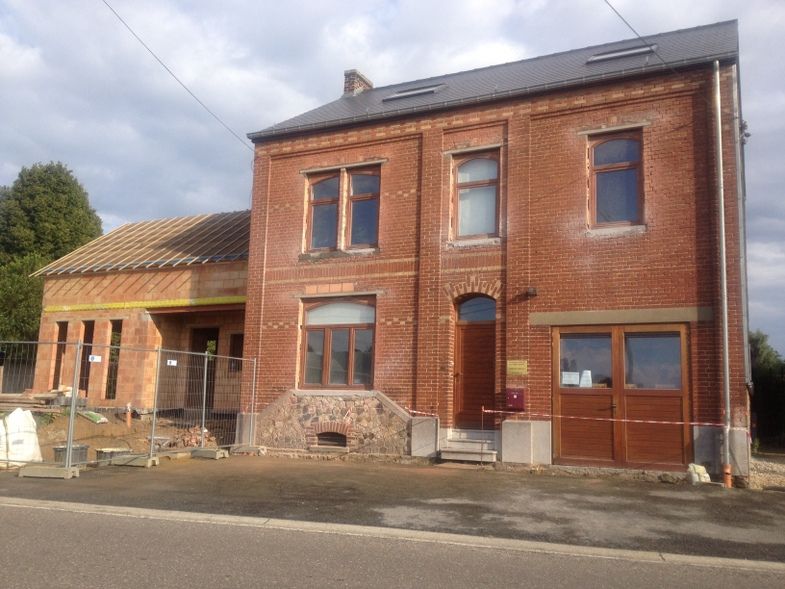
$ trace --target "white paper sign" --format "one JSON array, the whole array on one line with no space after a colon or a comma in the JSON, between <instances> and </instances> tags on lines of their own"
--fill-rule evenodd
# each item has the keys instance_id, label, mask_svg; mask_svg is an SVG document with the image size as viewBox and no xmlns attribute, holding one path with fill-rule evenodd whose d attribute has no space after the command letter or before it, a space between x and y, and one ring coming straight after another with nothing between
<instances>
[{"instance_id":1,"label":"white paper sign","mask_svg":"<svg viewBox=\"0 0 785 589\"><path fill-rule=\"evenodd\" d=\"M562 386L576 386L579 384L579 380L580 376L578 372L562 372Z\"/></svg>"},{"instance_id":2,"label":"white paper sign","mask_svg":"<svg viewBox=\"0 0 785 589\"><path fill-rule=\"evenodd\" d=\"M177 367L177 360L175 359L167 359L167 366Z\"/></svg>"},{"instance_id":3,"label":"white paper sign","mask_svg":"<svg viewBox=\"0 0 785 589\"><path fill-rule=\"evenodd\" d=\"M584 388L592 388L592 376L590 370L585 370L581 372L580 378L579 387Z\"/></svg>"},{"instance_id":4,"label":"white paper sign","mask_svg":"<svg viewBox=\"0 0 785 589\"><path fill-rule=\"evenodd\" d=\"M90 363L99 363L102 361L102 357L99 355L89 355L88 359Z\"/></svg>"}]
</instances>

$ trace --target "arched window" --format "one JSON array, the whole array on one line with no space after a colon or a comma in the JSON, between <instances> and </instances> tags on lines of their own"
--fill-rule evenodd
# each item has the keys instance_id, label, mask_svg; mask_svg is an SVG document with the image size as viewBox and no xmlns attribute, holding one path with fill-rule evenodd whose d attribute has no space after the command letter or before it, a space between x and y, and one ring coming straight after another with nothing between
<instances>
[{"instance_id":1,"label":"arched window","mask_svg":"<svg viewBox=\"0 0 785 589\"><path fill-rule=\"evenodd\" d=\"M372 383L375 307L368 302L339 301L312 305L305 310L305 350L303 362L302 384L311 387L352 388L370 388Z\"/></svg>"},{"instance_id":2,"label":"arched window","mask_svg":"<svg viewBox=\"0 0 785 589\"><path fill-rule=\"evenodd\" d=\"M458 321L463 322L474 322L495 321L496 315L496 301L486 296L475 296L458 303Z\"/></svg>"},{"instance_id":3,"label":"arched window","mask_svg":"<svg viewBox=\"0 0 785 589\"><path fill-rule=\"evenodd\" d=\"M629 225L642 223L643 202L641 164L641 144L639 132L598 137L591 143L590 160L592 179L591 210L592 225Z\"/></svg>"},{"instance_id":4,"label":"arched window","mask_svg":"<svg viewBox=\"0 0 785 589\"><path fill-rule=\"evenodd\" d=\"M456 238L494 236L498 234L498 159L495 154L473 155L473 157L456 161L455 185L456 202L454 207L456 216Z\"/></svg>"}]
</instances>

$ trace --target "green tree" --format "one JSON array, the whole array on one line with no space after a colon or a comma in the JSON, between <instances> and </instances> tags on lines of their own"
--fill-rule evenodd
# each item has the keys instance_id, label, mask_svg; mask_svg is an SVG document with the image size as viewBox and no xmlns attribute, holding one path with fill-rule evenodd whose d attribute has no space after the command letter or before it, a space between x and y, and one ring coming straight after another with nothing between
<instances>
[{"instance_id":1,"label":"green tree","mask_svg":"<svg viewBox=\"0 0 785 589\"><path fill-rule=\"evenodd\" d=\"M34 253L42 255L50 261L61 257L102 234L101 220L90 205L87 192L66 166L58 162L45 164L39 163L22 169L12 186L0 195L0 263L6 263L15 257Z\"/></svg>"},{"instance_id":2,"label":"green tree","mask_svg":"<svg viewBox=\"0 0 785 589\"><path fill-rule=\"evenodd\" d=\"M770 445L785 446L785 363L778 352L768 343L768 335L757 329L749 335L753 389L752 406L757 422L757 437L763 440Z\"/></svg>"},{"instance_id":3,"label":"green tree","mask_svg":"<svg viewBox=\"0 0 785 589\"><path fill-rule=\"evenodd\" d=\"M27 254L13 259L9 262L0 266L0 340L17 340L30 341L37 340L41 310L41 304L43 292L43 278L29 276L47 263L47 259L38 254Z\"/></svg>"},{"instance_id":4,"label":"green tree","mask_svg":"<svg viewBox=\"0 0 785 589\"><path fill-rule=\"evenodd\" d=\"M44 279L30 275L38 269L101 235L102 231L100 219L90 205L87 193L69 169L60 162L40 163L22 169L11 187L0 187L0 340L26 340L37 339Z\"/></svg>"}]
</instances>

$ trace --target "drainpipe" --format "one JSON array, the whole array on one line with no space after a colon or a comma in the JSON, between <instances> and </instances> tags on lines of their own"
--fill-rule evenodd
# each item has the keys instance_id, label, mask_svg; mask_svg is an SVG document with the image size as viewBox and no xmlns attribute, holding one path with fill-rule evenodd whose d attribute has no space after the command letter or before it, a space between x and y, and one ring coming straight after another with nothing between
<instances>
[{"instance_id":1,"label":"drainpipe","mask_svg":"<svg viewBox=\"0 0 785 589\"><path fill-rule=\"evenodd\" d=\"M749 338L749 308L747 258L746 231L746 181L743 140L741 133L741 125L743 121L741 115L740 79L737 65L733 65L732 69L733 81L733 106L735 161L737 184L736 188L737 192L740 242L739 262L740 276L742 284L741 294L742 300L742 311L744 346L744 366L745 382L749 389L752 385L751 364Z\"/></svg>"},{"instance_id":2,"label":"drainpipe","mask_svg":"<svg viewBox=\"0 0 785 589\"><path fill-rule=\"evenodd\" d=\"M714 103L715 111L715 150L717 177L717 192L719 212L720 285L722 320L722 343L723 389L724 431L722 452L723 470L723 483L726 488L732 487L732 470L730 462L730 440L731 418L729 356L729 347L727 284L725 218L724 178L720 82L719 61L715 59L713 66Z\"/></svg>"}]
</instances>

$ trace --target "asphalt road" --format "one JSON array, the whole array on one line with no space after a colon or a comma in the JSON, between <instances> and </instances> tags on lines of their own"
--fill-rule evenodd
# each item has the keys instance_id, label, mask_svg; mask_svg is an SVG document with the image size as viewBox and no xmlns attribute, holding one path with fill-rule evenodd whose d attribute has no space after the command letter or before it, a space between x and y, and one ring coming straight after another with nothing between
<instances>
[{"instance_id":1,"label":"asphalt road","mask_svg":"<svg viewBox=\"0 0 785 589\"><path fill-rule=\"evenodd\" d=\"M770 563L748 563L689 557L663 557L657 554L583 550L567 546L552 547L519 541L302 522L85 505L2 499L0 505L3 539L0 561L4 588L84 588L194 587L248 588L261 587L451 587L603 587L780 588L785 584L785 565Z\"/></svg>"},{"instance_id":2,"label":"asphalt road","mask_svg":"<svg viewBox=\"0 0 785 589\"><path fill-rule=\"evenodd\" d=\"M689 486L614 479L578 478L476 469L462 469L369 462L353 463L239 456L224 460L165 460L156 468L105 467L85 470L80 477L69 481L19 478L12 473L0 473L0 497L117 506L380 527L565 544L580 546L785 562L785 493Z\"/></svg>"}]
</instances>

